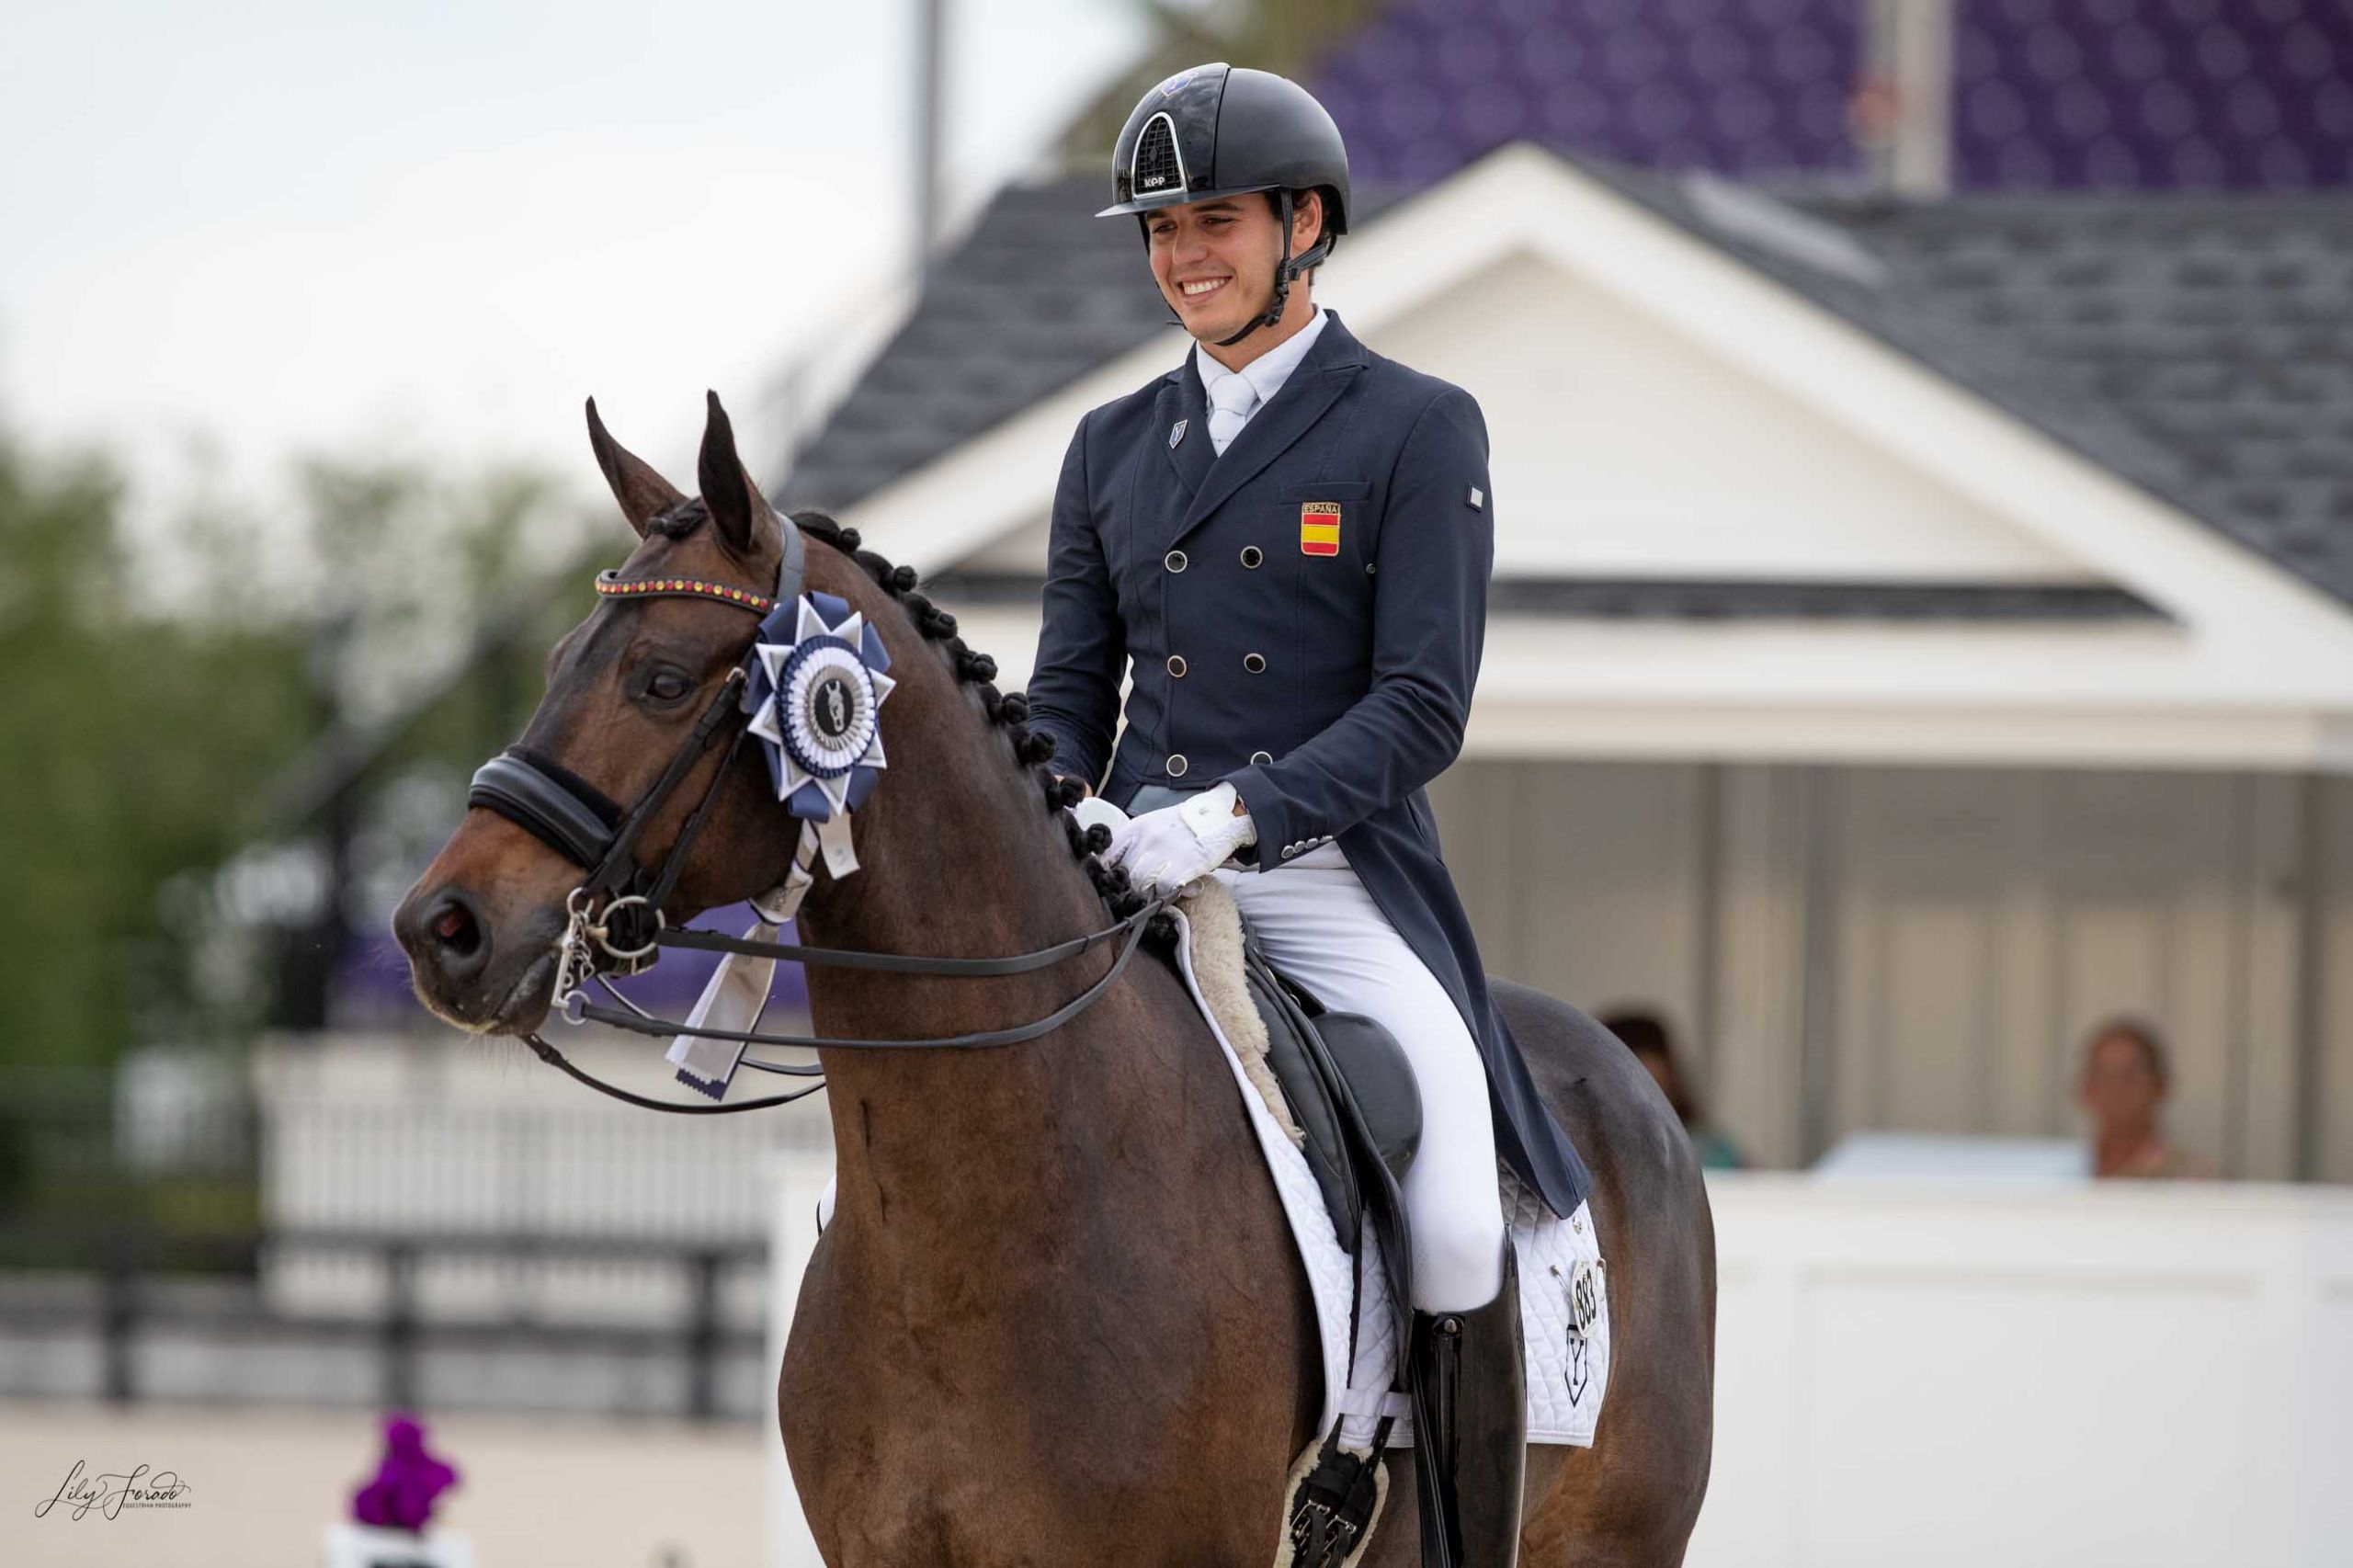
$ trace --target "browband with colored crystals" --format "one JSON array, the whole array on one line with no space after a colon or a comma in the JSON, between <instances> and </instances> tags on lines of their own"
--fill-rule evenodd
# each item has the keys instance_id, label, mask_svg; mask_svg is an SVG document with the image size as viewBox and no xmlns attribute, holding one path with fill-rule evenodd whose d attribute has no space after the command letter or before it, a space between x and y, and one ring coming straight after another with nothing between
<instances>
[{"instance_id":1,"label":"browband with colored crystals","mask_svg":"<svg viewBox=\"0 0 2353 1568\"><path fill-rule=\"evenodd\" d=\"M691 578L671 577L624 580L613 570L598 573L594 586L599 596L618 597L680 597L707 598L738 607L764 617L777 606L778 600L738 586Z\"/></svg>"}]
</instances>

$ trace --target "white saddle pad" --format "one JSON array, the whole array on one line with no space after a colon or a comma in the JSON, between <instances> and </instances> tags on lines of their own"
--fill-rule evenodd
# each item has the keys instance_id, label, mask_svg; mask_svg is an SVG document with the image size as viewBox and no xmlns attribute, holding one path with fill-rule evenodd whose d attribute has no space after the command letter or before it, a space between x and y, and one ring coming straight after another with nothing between
<instances>
[{"instance_id":1,"label":"white saddle pad","mask_svg":"<svg viewBox=\"0 0 2353 1568\"><path fill-rule=\"evenodd\" d=\"M1317 1443L1342 1421L1344 1443L1369 1448L1381 1417L1393 1417L1388 1447L1409 1447L1414 1434L1405 1395L1397 1392L1401 1357L1379 1242L1368 1228L1353 1258L1342 1246L1313 1171L1269 1107L1267 1092L1279 1092L1267 1074L1264 1089L1255 1083L1195 977L1192 924L1178 905L1178 969L1229 1062L1297 1245L1317 1310L1324 1393ZM1536 1443L1591 1447L1606 1389L1610 1358L1606 1278L1588 1204L1563 1221L1508 1166L1498 1163L1499 1192L1518 1260L1527 1361L1528 1440ZM829 1182L817 1209L820 1229L830 1221L835 1192ZM1586 1292L1586 1326L1578 1330L1577 1292ZM1231 897L1220 888L1207 896Z\"/></svg>"},{"instance_id":2,"label":"white saddle pad","mask_svg":"<svg viewBox=\"0 0 2353 1568\"><path fill-rule=\"evenodd\" d=\"M1379 1267L1379 1244L1368 1230L1354 1258L1344 1249L1305 1156L1285 1133L1204 997L1194 971L1193 929L1179 905L1178 967L1229 1062L1289 1221L1317 1306L1325 1389L1319 1439L1345 1419L1344 1440L1368 1446L1379 1417L1395 1415L1388 1446L1410 1446L1413 1426L1403 1395L1394 1392L1402 1347L1396 1344L1385 1269ZM1498 1163L1502 1207L1516 1248L1527 1356L1528 1437L1530 1442L1590 1447L1606 1390L1609 1346L1606 1282L1588 1204L1563 1221L1509 1167ZM1582 1283L1587 1293L1589 1321L1581 1334L1575 1328L1574 1293ZM1360 1268L1365 1289L1359 1304L1354 1286Z\"/></svg>"}]
</instances>

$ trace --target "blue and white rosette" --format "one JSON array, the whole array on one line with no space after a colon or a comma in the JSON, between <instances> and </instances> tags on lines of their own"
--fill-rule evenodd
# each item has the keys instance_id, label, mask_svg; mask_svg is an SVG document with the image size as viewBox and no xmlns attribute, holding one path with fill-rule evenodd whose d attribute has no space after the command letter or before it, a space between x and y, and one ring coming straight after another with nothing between
<instances>
[{"instance_id":1,"label":"blue and white rosette","mask_svg":"<svg viewBox=\"0 0 2353 1568\"><path fill-rule=\"evenodd\" d=\"M879 729L879 710L895 685L887 675L890 660L880 636L845 599L813 591L771 611L759 627L752 675L744 699L751 733L761 740L778 798L790 813L816 824L829 871L840 877L857 869L847 815L867 799L886 763Z\"/></svg>"},{"instance_id":2,"label":"blue and white rosette","mask_svg":"<svg viewBox=\"0 0 2353 1568\"><path fill-rule=\"evenodd\" d=\"M811 863L822 849L829 873L839 878L858 870L848 817L870 794L886 762L879 728L879 710L894 687L881 637L847 600L813 590L776 608L760 622L744 701L749 733L760 740L777 800L804 825L789 881L753 903L761 919L745 935L753 941L774 942L812 883ZM687 1020L687 1028L749 1032L756 1028L772 984L776 960L731 954L723 958ZM679 1081L716 1100L723 1096L743 1056L744 1044L682 1032L666 1051Z\"/></svg>"}]
</instances>

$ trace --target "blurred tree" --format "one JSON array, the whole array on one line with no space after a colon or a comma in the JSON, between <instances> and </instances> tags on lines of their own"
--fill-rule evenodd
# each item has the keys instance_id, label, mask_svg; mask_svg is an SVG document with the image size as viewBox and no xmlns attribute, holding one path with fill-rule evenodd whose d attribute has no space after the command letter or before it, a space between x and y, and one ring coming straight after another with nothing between
<instances>
[{"instance_id":1,"label":"blurred tree","mask_svg":"<svg viewBox=\"0 0 2353 1568\"><path fill-rule=\"evenodd\" d=\"M505 466L444 478L419 458L313 457L298 466L299 527L267 529L247 510L212 504L177 540L194 591L167 596L139 592L142 569L125 540L120 477L100 458L41 459L0 431L0 854L11 889L0 904L0 993L12 1000L0 1056L16 1063L108 1063L136 1037L182 1041L240 1033L267 1001L249 983L255 943L223 943L238 924L277 923L332 946L346 799L320 817L287 820L276 784L328 733L350 732L460 687L478 619L529 580L574 569L579 518L543 477ZM417 726L407 756L477 751L482 722ZM501 669L502 716L515 705L512 672Z\"/></svg>"},{"instance_id":2,"label":"blurred tree","mask_svg":"<svg viewBox=\"0 0 2353 1568\"><path fill-rule=\"evenodd\" d=\"M199 626L139 615L128 603L132 570L120 532L121 483L109 466L94 457L43 463L0 432L0 865L7 868L9 896L0 900L0 994L10 997L6 1057L17 1062L107 1062L128 1042L136 999L161 977L140 973L141 961L171 953L154 894L168 876L222 860L244 827L244 803L299 743L306 721L296 631L287 623Z\"/></svg>"}]
</instances>

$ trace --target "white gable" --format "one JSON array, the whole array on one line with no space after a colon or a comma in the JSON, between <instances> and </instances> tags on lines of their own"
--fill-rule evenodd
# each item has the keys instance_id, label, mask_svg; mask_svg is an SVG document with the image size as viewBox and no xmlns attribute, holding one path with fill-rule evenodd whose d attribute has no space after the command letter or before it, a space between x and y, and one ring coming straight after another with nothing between
<instances>
[{"instance_id":1,"label":"white gable","mask_svg":"<svg viewBox=\"0 0 2353 1568\"><path fill-rule=\"evenodd\" d=\"M2097 582L2098 574L2043 539L1814 409L1795 403L1712 347L1604 295L1552 261L1524 252L1506 256L1380 333L1381 352L1470 389L1489 419L1499 576L2040 583ZM1043 572L1047 532L1041 517L966 555L958 564L983 570ZM1344 285L1332 302L1353 317Z\"/></svg>"},{"instance_id":2,"label":"white gable","mask_svg":"<svg viewBox=\"0 0 2353 1568\"><path fill-rule=\"evenodd\" d=\"M1505 258L1381 333L1381 352L1468 388L1488 415L1495 488L1498 574L1723 579L2078 582L2097 576L2063 550L1723 358L1722 351L1606 295L1556 263L1524 252Z\"/></svg>"}]
</instances>

